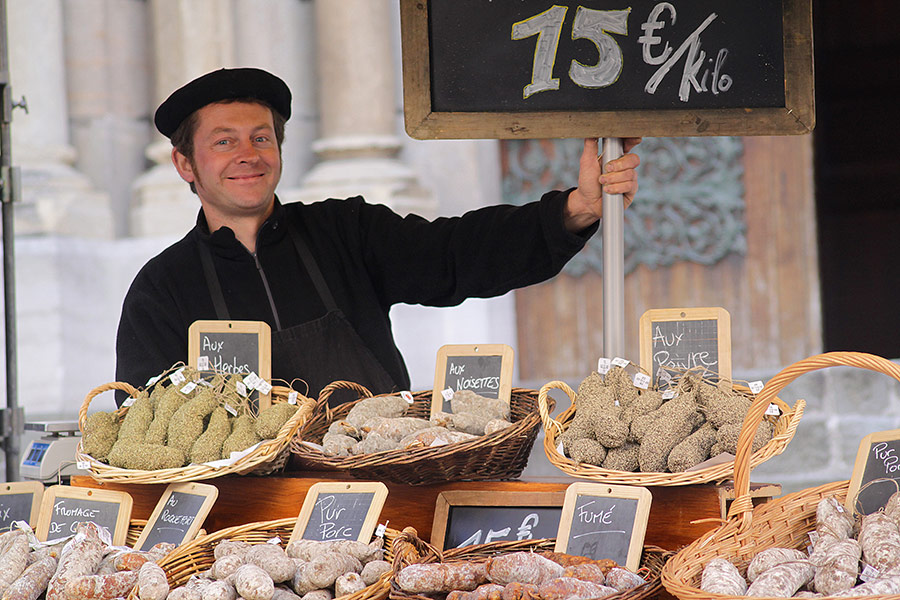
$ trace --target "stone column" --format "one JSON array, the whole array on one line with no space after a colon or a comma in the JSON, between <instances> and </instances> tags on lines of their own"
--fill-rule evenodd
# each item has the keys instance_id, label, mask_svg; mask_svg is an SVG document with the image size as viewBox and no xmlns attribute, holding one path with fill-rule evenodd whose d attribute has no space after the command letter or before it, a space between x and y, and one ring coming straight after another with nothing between
<instances>
[{"instance_id":1,"label":"stone column","mask_svg":"<svg viewBox=\"0 0 900 600\"><path fill-rule=\"evenodd\" d=\"M213 69L234 66L234 27L231 3L224 3L219 0L149 0L155 61L154 90L150 114L173 91L188 81ZM171 146L168 140L153 130L153 139L145 154L156 164L135 182L130 221L131 233L136 236L182 235L194 225L200 202L180 177L171 162ZM259 32L264 39L265 32Z\"/></svg>"},{"instance_id":2,"label":"stone column","mask_svg":"<svg viewBox=\"0 0 900 600\"><path fill-rule=\"evenodd\" d=\"M401 143L396 131L396 79L392 48L394 26L389 0L315 0L320 136L312 147L320 161L306 177L301 188L291 199L313 201L328 197L342 197L363 194L369 202L386 204L401 213L412 212L428 215L434 212L434 204L430 196L419 184L413 171L398 159Z\"/></svg>"},{"instance_id":3,"label":"stone column","mask_svg":"<svg viewBox=\"0 0 900 600\"><path fill-rule=\"evenodd\" d=\"M89 178L72 168L77 154L70 143L63 39L62 5L60 0L11 0L7 5L11 91L16 100L25 96L29 111L15 110L11 129L13 163L22 168L22 202L15 207L17 234L58 234L89 237L112 237L112 223L108 197L92 189Z\"/></svg>"},{"instance_id":4,"label":"stone column","mask_svg":"<svg viewBox=\"0 0 900 600\"><path fill-rule=\"evenodd\" d=\"M292 93L292 115L285 128L285 141L282 148L283 168L278 193L283 199L284 191L298 186L302 178L315 162L311 146L318 133L315 91L315 59L314 11L312 3L305 0L235 0L235 13L236 65L266 69L284 79ZM263 37L261 31L267 32Z\"/></svg>"},{"instance_id":5,"label":"stone column","mask_svg":"<svg viewBox=\"0 0 900 600\"><path fill-rule=\"evenodd\" d=\"M133 182L146 168L145 149L150 140L148 117L152 100L148 48L147 3L143 0L63 0L66 66L72 138L78 153L77 168L89 176L94 186L110 194L115 234L120 237L128 234L128 212Z\"/></svg>"}]
</instances>

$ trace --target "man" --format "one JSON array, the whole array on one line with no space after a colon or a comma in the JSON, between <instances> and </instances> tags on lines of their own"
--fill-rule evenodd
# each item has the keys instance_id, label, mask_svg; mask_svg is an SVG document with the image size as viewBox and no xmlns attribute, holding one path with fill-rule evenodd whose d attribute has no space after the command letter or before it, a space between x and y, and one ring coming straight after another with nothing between
<instances>
[{"instance_id":1,"label":"man","mask_svg":"<svg viewBox=\"0 0 900 600\"><path fill-rule=\"evenodd\" d=\"M290 91L281 79L260 69L244 68L213 71L176 90L157 110L154 124L173 142L172 159L177 171L198 195L201 207L196 226L182 239L151 260L138 273L124 301L117 339L117 379L139 386L187 356L187 329L195 319L262 320L272 327L272 377L307 382L312 397L333 380L350 380L378 393L409 388L409 375L392 335L389 309L398 302L451 307L470 297L490 297L545 280L557 274L597 230L602 211L602 188L624 195L627 206L637 189L638 156L629 153L611 163L603 176L597 156L597 140L585 140L577 189L545 194L541 200L521 207L499 205L429 222L413 214L402 218L383 205L369 205L360 197L281 205L274 193L281 174L281 147L285 122L290 116ZM625 140L626 152L641 140Z\"/></svg>"}]
</instances>

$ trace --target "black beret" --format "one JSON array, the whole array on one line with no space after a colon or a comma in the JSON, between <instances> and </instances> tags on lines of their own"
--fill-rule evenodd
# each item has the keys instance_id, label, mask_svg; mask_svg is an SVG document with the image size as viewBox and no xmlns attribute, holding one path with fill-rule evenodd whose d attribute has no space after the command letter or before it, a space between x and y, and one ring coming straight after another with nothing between
<instances>
[{"instance_id":1,"label":"black beret","mask_svg":"<svg viewBox=\"0 0 900 600\"><path fill-rule=\"evenodd\" d=\"M227 69L223 68L206 74L195 79L173 92L158 108L155 114L154 121L158 130L167 137L171 137L181 123L195 111L211 103L231 99L249 98L265 101L287 120L291 114L291 92L283 80L267 71L255 68L243 68Z\"/></svg>"}]
</instances>

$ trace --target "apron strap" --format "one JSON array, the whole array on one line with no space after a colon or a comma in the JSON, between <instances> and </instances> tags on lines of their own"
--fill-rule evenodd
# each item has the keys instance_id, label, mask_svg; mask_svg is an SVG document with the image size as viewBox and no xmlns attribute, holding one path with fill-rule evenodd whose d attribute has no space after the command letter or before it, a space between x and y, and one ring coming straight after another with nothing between
<instances>
[{"instance_id":1,"label":"apron strap","mask_svg":"<svg viewBox=\"0 0 900 600\"><path fill-rule=\"evenodd\" d=\"M213 262L211 253L207 245L201 241L198 245L202 265L208 288L217 316L218 320L230 320L230 316L215 268Z\"/></svg>"},{"instance_id":2,"label":"apron strap","mask_svg":"<svg viewBox=\"0 0 900 600\"><path fill-rule=\"evenodd\" d=\"M303 264L306 269L321 300L325 306L327 312L331 312L337 309L337 305L323 276L311 252L299 232L289 222L287 227L295 248Z\"/></svg>"}]
</instances>

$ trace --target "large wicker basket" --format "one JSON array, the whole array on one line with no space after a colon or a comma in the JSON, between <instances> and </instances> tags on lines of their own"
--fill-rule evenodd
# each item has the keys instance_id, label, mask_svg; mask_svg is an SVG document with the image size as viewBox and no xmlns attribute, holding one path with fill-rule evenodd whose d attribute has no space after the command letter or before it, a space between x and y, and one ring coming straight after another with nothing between
<instances>
[{"instance_id":1,"label":"large wicker basket","mask_svg":"<svg viewBox=\"0 0 900 600\"><path fill-rule=\"evenodd\" d=\"M753 556L765 549L773 547L789 547L804 550L809 539L807 534L816 528L816 509L820 500L833 495L843 502L848 492L849 481L834 482L787 495L754 508L749 495L750 470L750 451L752 435L762 418L766 405L783 387L804 373L833 366L851 366L884 373L900 381L900 367L886 359L869 354L848 352L835 352L810 357L785 368L768 382L751 407L741 431L735 465L735 498L724 524L708 532L678 552L667 564L662 573L663 586L673 595L683 600L721 600L728 596L703 592L699 587L703 568L713 558L720 557L731 561L743 573ZM878 596L883 599L900 600L900 596Z\"/></svg>"},{"instance_id":2,"label":"large wicker basket","mask_svg":"<svg viewBox=\"0 0 900 600\"><path fill-rule=\"evenodd\" d=\"M423 485L468 480L497 480L517 478L525 467L541 421L537 408L537 392L532 390L513 389L511 395L511 418L513 425L491 434L468 441L433 447L386 451L363 455L344 457L330 456L303 443L305 440L319 444L331 423L344 418L359 400L331 408L327 403L332 393L341 389L354 390L361 399L370 396L367 390L355 383L339 381L326 386L320 395L313 415L300 430L291 443L292 466L302 470L333 470L345 472L358 478L397 482L412 485ZM406 415L428 419L430 414L431 391L417 392Z\"/></svg>"},{"instance_id":3,"label":"large wicker basket","mask_svg":"<svg viewBox=\"0 0 900 600\"><path fill-rule=\"evenodd\" d=\"M390 588L390 599L395 600L436 600L434 595L411 594L400 589L396 582L396 574L403 568L411 564L421 563L467 561L482 561L491 556L523 551L534 552L552 552L555 545L555 539L541 539L490 543L463 547L441 551L417 537L414 529L406 527L395 542L394 565ZM638 600L655 596L661 589L660 573L666 561L673 553L654 546L645 546L642 553L639 574L645 578L646 583L621 593L605 597L604 600Z\"/></svg>"},{"instance_id":4,"label":"large wicker basket","mask_svg":"<svg viewBox=\"0 0 900 600\"><path fill-rule=\"evenodd\" d=\"M150 471L118 468L97 460L84 452L80 440L76 450L76 461L88 463L91 476L98 481L143 484L174 483L209 479L231 474L245 474L264 475L283 468L289 455L289 444L294 435L310 416L315 402L311 399L298 394L298 410L281 428L275 438L263 441L251 452L229 465L215 466L208 464L191 464L183 467L154 470ZM133 397L140 391L126 382L113 382L96 387L88 393L79 411L79 428L83 432L91 402L101 393L120 389ZM273 403L287 402L292 389L284 386L272 386L271 397ZM129 408L124 406L115 411L122 417Z\"/></svg>"},{"instance_id":5,"label":"large wicker basket","mask_svg":"<svg viewBox=\"0 0 900 600\"><path fill-rule=\"evenodd\" d=\"M734 460L699 469L681 472L631 472L606 469L599 466L574 461L558 451L558 436L568 428L575 416L575 392L565 382L553 381L542 386L539 395L539 408L545 431L544 450L547 457L552 464L567 474L576 477L611 484L650 486L678 486L721 481L733 478ZM793 437L803 413L806 401L799 399L792 408L773 394L769 396L769 402L776 404L781 412L775 423L774 434L771 440L750 456L751 468L781 453ZM555 389L562 390L570 398L571 406L554 419L549 415L552 409L550 392Z\"/></svg>"},{"instance_id":6,"label":"large wicker basket","mask_svg":"<svg viewBox=\"0 0 900 600\"><path fill-rule=\"evenodd\" d=\"M277 537L282 548L286 547L297 518L292 517L278 520L251 523L224 529L199 537L178 547L159 563L166 573L169 584L172 589L185 583L191 576L207 570L215 563L214 552L215 546L222 540L238 540L253 543L264 543ZM375 583L355 593L342 596L340 600L382 600L388 596L391 572L387 572ZM401 535L399 531L387 528L385 534L385 561L394 561L394 541ZM128 600L138 600L137 588L128 596Z\"/></svg>"}]
</instances>

